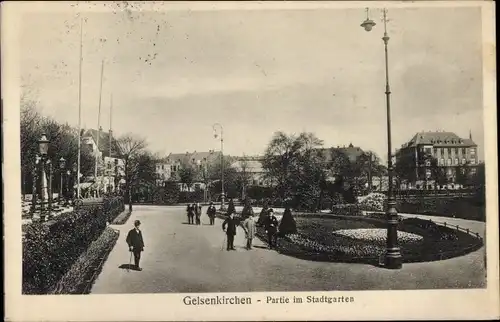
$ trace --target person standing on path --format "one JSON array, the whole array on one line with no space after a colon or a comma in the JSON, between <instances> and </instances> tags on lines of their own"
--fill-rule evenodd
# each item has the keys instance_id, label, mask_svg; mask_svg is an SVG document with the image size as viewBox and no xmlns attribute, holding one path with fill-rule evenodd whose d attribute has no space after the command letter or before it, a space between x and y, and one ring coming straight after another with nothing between
<instances>
[{"instance_id":1,"label":"person standing on path","mask_svg":"<svg viewBox=\"0 0 500 322\"><path fill-rule=\"evenodd\" d=\"M245 232L245 237L246 235L247 242L246 246L247 250L251 250L252 248L252 243L255 236L256 227L255 226L255 221L253 215L253 214L247 217L244 221L242 226Z\"/></svg>"},{"instance_id":2,"label":"person standing on path","mask_svg":"<svg viewBox=\"0 0 500 322\"><path fill-rule=\"evenodd\" d=\"M222 225L222 230L226 233L227 237L227 250L236 250L234 247L234 236L236 235L236 231L238 223L236 219L234 217L234 213L230 211L228 218L226 218ZM227 230L226 228L227 225Z\"/></svg>"},{"instance_id":3,"label":"person standing on path","mask_svg":"<svg viewBox=\"0 0 500 322\"><path fill-rule=\"evenodd\" d=\"M134 228L130 230L127 236L126 241L129 247L129 251L133 253L134 257L135 269L139 271L142 271L140 264L141 253L144 248L144 243L143 239L142 232L139 228L142 223L137 219L134 223Z\"/></svg>"},{"instance_id":4,"label":"person standing on path","mask_svg":"<svg viewBox=\"0 0 500 322\"><path fill-rule=\"evenodd\" d=\"M194 224L194 205L190 204L188 204L187 208L188 224Z\"/></svg>"},{"instance_id":5,"label":"person standing on path","mask_svg":"<svg viewBox=\"0 0 500 322\"><path fill-rule=\"evenodd\" d=\"M214 225L215 218L216 214L216 209L212 202L211 201L210 205L207 210L207 214L210 220L210 225Z\"/></svg>"},{"instance_id":6,"label":"person standing on path","mask_svg":"<svg viewBox=\"0 0 500 322\"><path fill-rule=\"evenodd\" d=\"M269 248L271 249L276 247L277 241L277 235L278 221L276 217L275 218L273 209L269 209L267 218L266 218L264 226L268 237Z\"/></svg>"},{"instance_id":7,"label":"person standing on path","mask_svg":"<svg viewBox=\"0 0 500 322\"><path fill-rule=\"evenodd\" d=\"M196 221L196 225L201 225L201 218L202 208L200 204L198 203L194 205L195 209Z\"/></svg>"}]
</instances>

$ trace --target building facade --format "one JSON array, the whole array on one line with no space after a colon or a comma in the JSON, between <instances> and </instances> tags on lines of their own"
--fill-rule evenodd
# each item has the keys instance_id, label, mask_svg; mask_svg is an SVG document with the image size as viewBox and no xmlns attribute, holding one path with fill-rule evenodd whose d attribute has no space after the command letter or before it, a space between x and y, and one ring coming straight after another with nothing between
<instances>
[{"instance_id":1,"label":"building facade","mask_svg":"<svg viewBox=\"0 0 500 322\"><path fill-rule=\"evenodd\" d=\"M407 182L408 188L424 189L443 188L443 186L453 185L455 189L458 171L465 171L467 175L474 175L479 162L478 157L477 146L472 139L471 133L468 138L462 138L452 132L436 131L430 132L420 132L416 134L396 152L396 167L398 162L410 162L415 163L408 167L408 171L414 171L414 182ZM443 174L446 178L446 184L436 185L434 181L436 179L433 173L433 167L437 167Z\"/></svg>"},{"instance_id":2,"label":"building facade","mask_svg":"<svg viewBox=\"0 0 500 322\"><path fill-rule=\"evenodd\" d=\"M211 150L207 152L199 152L171 153L159 160L156 164L157 185L162 185L169 181L175 182L181 191L193 191L197 189L205 190L206 186L206 177L209 166L221 161L221 153ZM191 167L196 170L193 184L189 187L180 181L180 170L187 166Z\"/></svg>"},{"instance_id":3,"label":"building facade","mask_svg":"<svg viewBox=\"0 0 500 322\"><path fill-rule=\"evenodd\" d=\"M118 157L118 150L116 142L111 133L104 132L102 130L89 129L82 134L82 148L88 150L95 159L97 154L97 178L93 179L103 184L103 190L106 192L110 186L113 191L116 189L115 184L125 184L124 160ZM115 177L117 173L118 178Z\"/></svg>"}]
</instances>

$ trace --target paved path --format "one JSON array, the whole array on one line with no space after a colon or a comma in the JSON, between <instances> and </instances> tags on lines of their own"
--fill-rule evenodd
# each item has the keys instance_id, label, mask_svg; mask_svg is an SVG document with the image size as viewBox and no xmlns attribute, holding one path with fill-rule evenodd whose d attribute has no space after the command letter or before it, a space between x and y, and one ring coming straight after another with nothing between
<instances>
[{"instance_id":1,"label":"paved path","mask_svg":"<svg viewBox=\"0 0 500 322\"><path fill-rule=\"evenodd\" d=\"M224 237L221 228L221 220L217 219L215 226L209 226L207 215L202 215L203 226L186 225L185 207L135 206L133 214L125 225L113 227L121 231L119 240L110 255L92 289L92 293L154 293L177 292L221 292L354 290L412 289L484 287L484 248L465 256L437 262L405 264L401 270L389 270L368 265L356 264L313 262L289 257L264 248L264 244L259 239L254 240L257 248L250 251L244 250L244 234L240 229L235 240L237 251L229 252L221 250ZM129 262L129 255L125 240L126 234L136 218L141 220L146 245L141 264L143 271L127 271L118 267Z\"/></svg>"}]
</instances>

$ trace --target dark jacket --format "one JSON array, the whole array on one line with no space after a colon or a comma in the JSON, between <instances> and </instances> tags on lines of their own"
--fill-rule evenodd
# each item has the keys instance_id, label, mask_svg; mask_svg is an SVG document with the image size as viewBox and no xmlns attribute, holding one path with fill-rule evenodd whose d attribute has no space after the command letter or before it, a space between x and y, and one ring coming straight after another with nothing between
<instances>
[{"instance_id":1,"label":"dark jacket","mask_svg":"<svg viewBox=\"0 0 500 322\"><path fill-rule=\"evenodd\" d=\"M187 212L188 216L194 216L194 207L193 207L190 205L188 205L187 208Z\"/></svg>"},{"instance_id":2,"label":"dark jacket","mask_svg":"<svg viewBox=\"0 0 500 322\"><path fill-rule=\"evenodd\" d=\"M130 248L132 246L134 251L143 251L144 247L143 237L142 235L142 231L136 232L138 231L134 228L135 229L130 230L127 236L126 241Z\"/></svg>"},{"instance_id":3,"label":"dark jacket","mask_svg":"<svg viewBox=\"0 0 500 322\"><path fill-rule=\"evenodd\" d=\"M238 223L237 219L228 217L223 223L222 226L223 231L226 227L227 226L226 234L229 235L236 235L236 230Z\"/></svg>"},{"instance_id":4,"label":"dark jacket","mask_svg":"<svg viewBox=\"0 0 500 322\"><path fill-rule=\"evenodd\" d=\"M215 217L216 213L216 210L215 206L211 206L209 207L208 207L207 211L207 215L210 217Z\"/></svg>"},{"instance_id":5,"label":"dark jacket","mask_svg":"<svg viewBox=\"0 0 500 322\"><path fill-rule=\"evenodd\" d=\"M268 216L265 219L264 225L266 230L270 233L276 233L277 231L278 226L278 222L277 218L273 215L272 214Z\"/></svg>"}]
</instances>

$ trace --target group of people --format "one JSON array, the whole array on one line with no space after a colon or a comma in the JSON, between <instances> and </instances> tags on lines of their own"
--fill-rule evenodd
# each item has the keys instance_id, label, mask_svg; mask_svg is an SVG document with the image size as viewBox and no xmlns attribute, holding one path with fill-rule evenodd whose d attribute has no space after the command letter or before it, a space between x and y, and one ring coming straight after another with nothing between
<instances>
[{"instance_id":1,"label":"group of people","mask_svg":"<svg viewBox=\"0 0 500 322\"><path fill-rule=\"evenodd\" d=\"M195 203L187 205L187 210L188 224L192 224L201 225L201 221L202 207L199 203ZM210 221L210 225L214 225L215 222L216 210L215 206L211 202L206 213L208 216Z\"/></svg>"},{"instance_id":2,"label":"group of people","mask_svg":"<svg viewBox=\"0 0 500 322\"><path fill-rule=\"evenodd\" d=\"M236 234L237 226L241 226L245 233L246 241L246 249L251 251L256 231L256 226L264 226L268 239L269 248L271 249L277 247L278 229L279 222L274 213L273 209L269 209L266 207L262 210L259 216L259 220L255 223L253 208L247 203L243 209L241 214L241 218L235 218L235 212L234 208L228 209L227 217L222 224L222 230L226 233L227 241L227 251L234 250L234 237Z\"/></svg>"}]
</instances>

